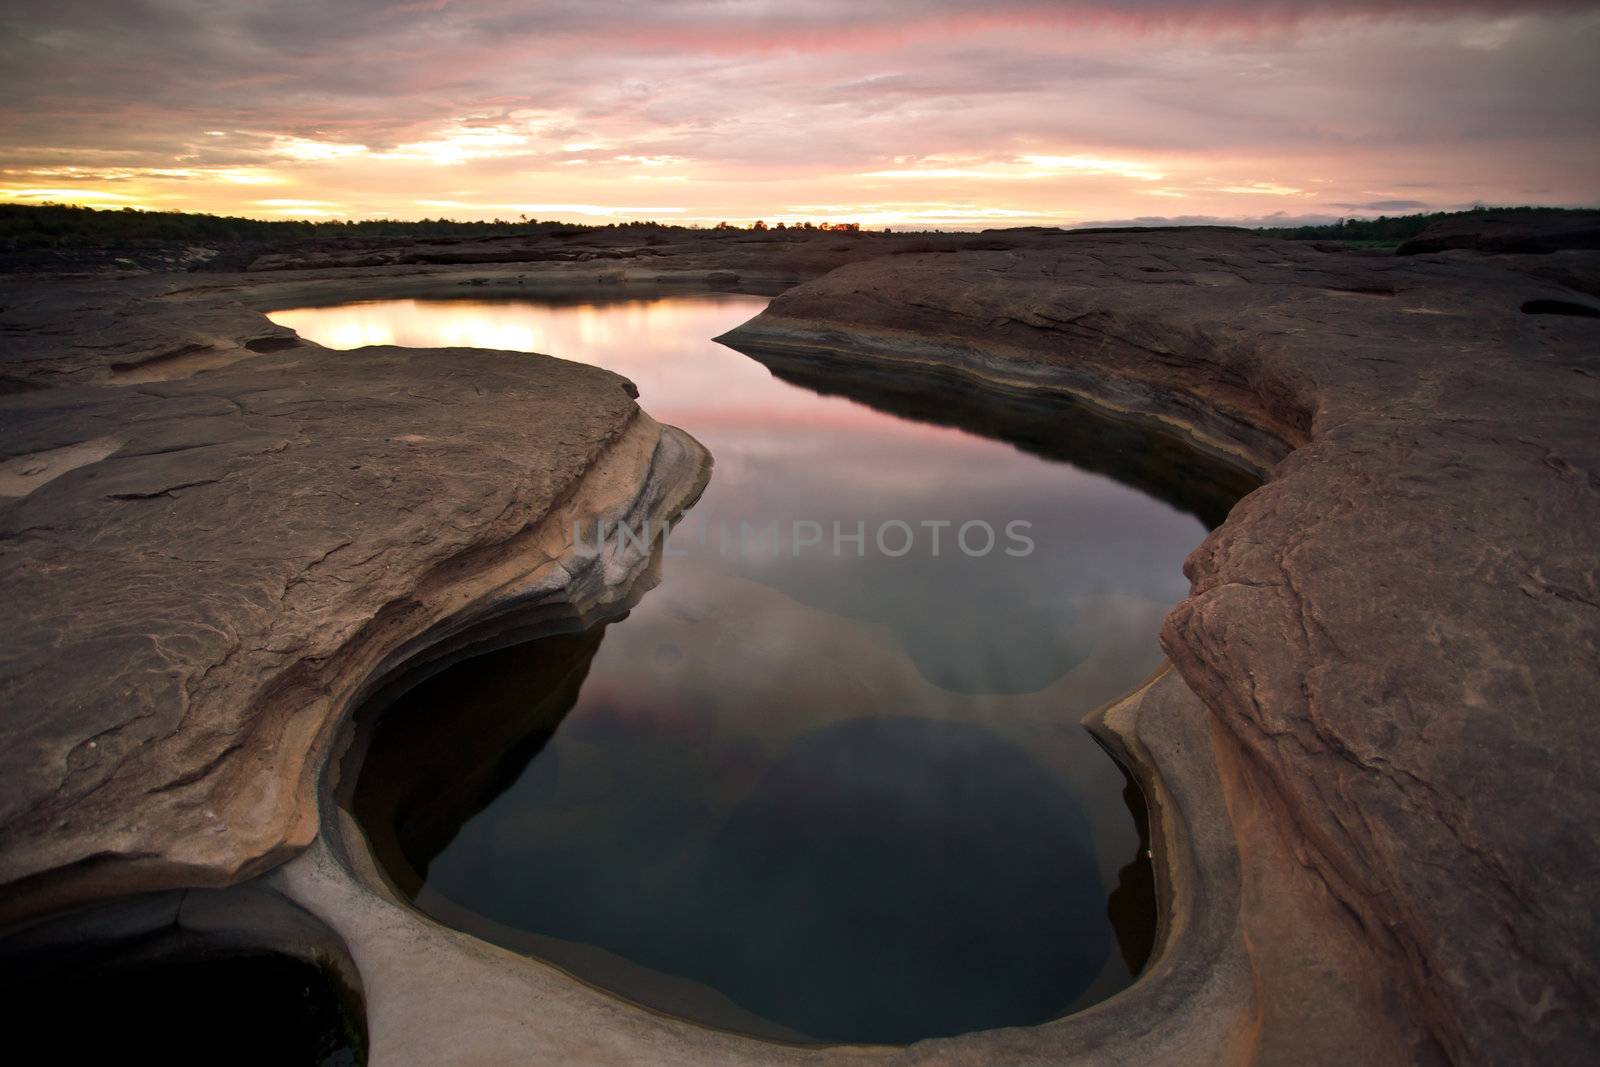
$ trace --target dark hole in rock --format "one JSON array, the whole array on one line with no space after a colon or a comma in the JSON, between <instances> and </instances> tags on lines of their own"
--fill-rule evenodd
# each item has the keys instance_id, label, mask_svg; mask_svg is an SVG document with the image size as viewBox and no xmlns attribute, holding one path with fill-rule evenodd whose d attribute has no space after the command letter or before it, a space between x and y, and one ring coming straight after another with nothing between
<instances>
[{"instance_id":1,"label":"dark hole in rock","mask_svg":"<svg viewBox=\"0 0 1600 1067\"><path fill-rule=\"evenodd\" d=\"M150 368L208 351L213 347L206 344L192 343L178 346L166 351L137 360L114 362L110 364L110 370L116 375Z\"/></svg>"},{"instance_id":2,"label":"dark hole in rock","mask_svg":"<svg viewBox=\"0 0 1600 1067\"><path fill-rule=\"evenodd\" d=\"M245 347L256 353L268 353L296 347L301 343L298 338L290 337L270 336L252 339L245 342Z\"/></svg>"},{"instance_id":3,"label":"dark hole in rock","mask_svg":"<svg viewBox=\"0 0 1600 1067\"><path fill-rule=\"evenodd\" d=\"M1397 294L1392 287L1373 285L1369 286L1355 285L1338 285L1330 287L1330 291L1337 294L1384 297L1392 297Z\"/></svg>"},{"instance_id":4,"label":"dark hole in rock","mask_svg":"<svg viewBox=\"0 0 1600 1067\"><path fill-rule=\"evenodd\" d=\"M366 1041L359 1007L331 969L280 953L212 950L175 956L123 944L112 950L62 950L50 955L8 959L0 967L0 1002L6 1006L6 1039L12 1050L34 1049L32 1062L270 1065L274 1067L351 1067L365 1062Z\"/></svg>"},{"instance_id":5,"label":"dark hole in rock","mask_svg":"<svg viewBox=\"0 0 1600 1067\"><path fill-rule=\"evenodd\" d=\"M1526 314L1541 315L1557 315L1592 318L1600 318L1600 308L1569 301L1554 299L1536 299L1524 302L1521 306L1521 311Z\"/></svg>"}]
</instances>

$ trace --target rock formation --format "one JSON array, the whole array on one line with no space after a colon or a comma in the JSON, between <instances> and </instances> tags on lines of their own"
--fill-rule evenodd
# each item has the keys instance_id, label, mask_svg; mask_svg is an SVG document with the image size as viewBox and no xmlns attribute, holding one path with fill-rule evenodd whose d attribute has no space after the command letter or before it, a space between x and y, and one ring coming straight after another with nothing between
<instances>
[{"instance_id":1,"label":"rock formation","mask_svg":"<svg viewBox=\"0 0 1600 1067\"><path fill-rule=\"evenodd\" d=\"M1481 212L1448 216L1431 223L1421 234L1404 242L1397 251L1401 256L1461 249L1494 254L1515 253L1545 254L1573 250L1600 250L1600 211L1567 211L1555 212L1526 209L1521 211Z\"/></svg>"},{"instance_id":2,"label":"rock formation","mask_svg":"<svg viewBox=\"0 0 1600 1067\"><path fill-rule=\"evenodd\" d=\"M1405 985L1417 1021L1456 1062L1550 1061L1574 1055L1600 1039L1600 937L1594 919L1600 864L1600 780L1585 770L1586 754L1600 744L1600 493L1600 323L1565 308L1596 306L1575 292L1482 259L1361 257L1236 236L1062 234L1048 248L899 258L854 264L784 294L727 340L742 346L830 351L842 375L855 365L942 366L1011 388L1066 391L1182 429L1202 445L1252 459L1269 477L1187 561L1194 591L1170 614L1162 636L1168 654L1264 784L1276 817L1293 828L1294 846Z\"/></svg>"},{"instance_id":3,"label":"rock formation","mask_svg":"<svg viewBox=\"0 0 1600 1067\"><path fill-rule=\"evenodd\" d=\"M0 753L3 916L7 921L88 899L177 886L227 884L271 867L310 842L317 823L315 796L332 725L384 661L432 629L529 595L568 596L579 583L568 543L572 513L642 503L661 510L681 506L698 487L704 456L692 441L640 414L626 380L583 364L504 353L371 349L335 354L290 338L262 354L250 335L278 338L260 317L237 307L168 302L135 293L103 312L70 284L12 304L5 324L28 335L8 352L12 378L30 384L101 376L98 383L26 389L3 398L0 446L7 458L0 526L6 560L0 587L13 608L0 661L6 711ZM117 359L156 335L181 346L194 334L241 359L207 373L164 382L121 378Z\"/></svg>"},{"instance_id":4,"label":"rock formation","mask_svg":"<svg viewBox=\"0 0 1600 1067\"><path fill-rule=\"evenodd\" d=\"M1484 241L1400 258L1216 232L1037 233L848 239L784 246L727 238L598 256L422 247L280 250L249 273L8 279L0 303L0 590L8 607L0 666L0 917L7 951L170 927L248 938L261 899L339 949L366 996L374 1061L426 1063L461 1055L598 1062L882 1060L925 1063L1550 1062L1576 1058L1600 1042L1599 781L1586 764L1600 742L1600 264L1593 253L1483 255ZM580 364L499 353L379 348L333 354L266 323L258 309L319 300L627 284L773 291L809 277L728 340L809 381L858 376L906 400L923 374L958 375L981 406L1071 398L1166 429L1265 477L1187 563L1194 590L1168 617L1162 639L1175 668L1095 718L1095 729L1130 765L1149 798L1165 920L1152 966L1136 986L1091 1010L1041 1027L976 1034L897 1049L807 1050L759 1043L651 1015L529 960L428 922L393 896L335 795L338 744L351 709L419 663L458 654L500 620L600 612L649 580L647 558L573 556L572 519L670 514L694 499L708 466L697 444L641 414L622 378Z\"/></svg>"}]
</instances>

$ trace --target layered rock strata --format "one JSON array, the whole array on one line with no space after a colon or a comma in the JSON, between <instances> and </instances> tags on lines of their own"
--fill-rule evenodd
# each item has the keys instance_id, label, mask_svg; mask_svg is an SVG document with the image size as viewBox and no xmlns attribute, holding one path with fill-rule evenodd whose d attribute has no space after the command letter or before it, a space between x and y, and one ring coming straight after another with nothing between
<instances>
[{"instance_id":1,"label":"layered rock strata","mask_svg":"<svg viewBox=\"0 0 1600 1067\"><path fill-rule=\"evenodd\" d=\"M572 542L573 521L640 510L659 518L684 506L702 486L710 460L694 441L642 414L625 379L586 365L513 353L375 348L337 354L298 340L238 306L162 299L111 289L97 301L70 284L14 302L7 321L46 320L7 354L14 378L33 386L0 398L0 537L5 557L0 593L11 607L0 658L5 710L0 758L0 923L86 901L150 890L230 884L272 867L308 845L317 831L317 788L334 728L386 663L483 615L535 597L576 606L620 594L644 559L581 558ZM151 337L203 334L239 357L211 370L165 380L118 379L118 356Z\"/></svg>"},{"instance_id":2,"label":"layered rock strata","mask_svg":"<svg viewBox=\"0 0 1600 1067\"><path fill-rule=\"evenodd\" d=\"M1456 1062L1553 1061L1593 1047L1600 1036L1600 935L1594 920L1600 876L1600 781L1585 764L1600 735L1600 335L1594 301L1553 281L1473 255L1374 257L1221 234L1062 234L1051 247L898 258L850 265L780 296L763 315L726 338L741 348L830 354L840 375L858 366L951 369L1002 389L1068 393L1181 430L1199 445L1250 461L1269 477L1187 561L1193 592L1170 613L1162 635L1168 653L1256 781L1273 820L1292 829L1293 851L1359 925L1360 937L1398 980L1420 1028Z\"/></svg>"}]
</instances>

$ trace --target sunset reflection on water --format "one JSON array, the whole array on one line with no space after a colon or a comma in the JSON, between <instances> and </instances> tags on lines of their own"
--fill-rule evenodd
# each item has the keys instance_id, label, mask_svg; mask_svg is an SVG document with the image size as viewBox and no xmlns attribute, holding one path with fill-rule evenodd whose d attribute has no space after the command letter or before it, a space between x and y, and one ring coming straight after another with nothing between
<instances>
[{"instance_id":1,"label":"sunset reflection on water","mask_svg":"<svg viewBox=\"0 0 1600 1067\"><path fill-rule=\"evenodd\" d=\"M648 332L658 326L668 333L681 333L682 319L695 317L693 311L670 300L631 301L610 305L582 304L564 306L492 301L429 301L406 299L274 312L269 316L279 324L313 336L326 347L342 350L381 345L413 347L468 347L529 352L555 353L572 347L613 346L619 333Z\"/></svg>"},{"instance_id":2,"label":"sunset reflection on water","mask_svg":"<svg viewBox=\"0 0 1600 1067\"><path fill-rule=\"evenodd\" d=\"M398 885L434 918L555 962L597 984L666 1012L781 1040L891 1042L1043 1020L1102 999L1133 981L1154 920L1153 903L1129 897L1127 872L1148 860L1116 766L1077 723L1082 714L1131 689L1160 663L1159 620L1187 588L1179 564L1205 533L1196 515L1121 480L951 421L955 398L925 383L935 410L916 418L865 393L866 378L836 366L811 389L786 372L712 340L762 311L764 298L729 294L639 298L398 300L275 312L272 320L336 350L370 344L540 352L604 367L635 382L645 412L694 436L714 457L709 486L667 541L659 581L622 619L465 661L431 678L385 716L359 785L358 810ZM728 550L721 531L740 527L863 531L860 543ZM1020 554L958 551L955 531L969 521L1025 525L1037 547ZM1081 431L1088 466L1141 443ZM915 551L881 551L872 534L898 522L918 531ZM1052 441L1086 413L1051 409L1044 424ZM417 358L508 358L480 352L433 352ZM927 536L929 521L946 527L943 550Z\"/></svg>"},{"instance_id":3,"label":"sunset reflection on water","mask_svg":"<svg viewBox=\"0 0 1600 1067\"><path fill-rule=\"evenodd\" d=\"M743 430L737 454L775 440L780 426L784 452L806 451L806 441L820 434L856 428L902 440L939 440L953 447L993 448L994 444L950 428L893 418L841 397L825 397L775 382L768 368L710 340L763 310L766 298L725 294L538 303L523 300L401 299L273 311L267 317L330 349L345 350L378 345L430 348L469 347L546 354L597 365L625 376L639 388L641 404L653 417L681 427L704 439L719 427L739 426Z\"/></svg>"}]
</instances>

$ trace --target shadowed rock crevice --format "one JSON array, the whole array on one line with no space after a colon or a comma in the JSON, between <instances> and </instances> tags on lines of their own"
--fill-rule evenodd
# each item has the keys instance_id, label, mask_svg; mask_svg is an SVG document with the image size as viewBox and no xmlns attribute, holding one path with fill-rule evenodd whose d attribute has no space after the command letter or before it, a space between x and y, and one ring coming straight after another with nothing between
<instances>
[{"instance_id":1,"label":"shadowed rock crevice","mask_svg":"<svg viewBox=\"0 0 1600 1067\"><path fill-rule=\"evenodd\" d=\"M1589 318L1600 318L1600 308L1571 301L1551 299L1537 299L1524 302L1521 307L1522 313L1533 315L1560 315Z\"/></svg>"},{"instance_id":2,"label":"shadowed rock crevice","mask_svg":"<svg viewBox=\"0 0 1600 1067\"><path fill-rule=\"evenodd\" d=\"M11 1034L29 1048L51 1048L67 1059L120 1060L131 1056L172 1063L207 1063L221 1056L261 1063L302 1063L346 1067L365 1062L368 1039L364 990L349 949L330 929L280 895L251 885L222 890L186 890L144 895L95 906L34 925L0 945L0 992L9 1008Z\"/></svg>"}]
</instances>

